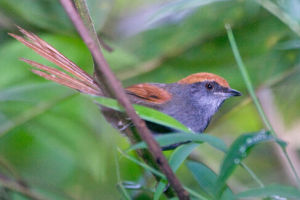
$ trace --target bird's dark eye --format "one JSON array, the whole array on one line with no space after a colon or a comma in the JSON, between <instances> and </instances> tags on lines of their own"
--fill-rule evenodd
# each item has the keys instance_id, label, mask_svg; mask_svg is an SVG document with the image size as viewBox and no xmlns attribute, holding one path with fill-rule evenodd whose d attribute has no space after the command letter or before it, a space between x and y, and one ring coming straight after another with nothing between
<instances>
[{"instance_id":1,"label":"bird's dark eye","mask_svg":"<svg viewBox=\"0 0 300 200\"><path fill-rule=\"evenodd\" d=\"M209 90L213 89L213 85L210 83L208 83L204 86Z\"/></svg>"}]
</instances>

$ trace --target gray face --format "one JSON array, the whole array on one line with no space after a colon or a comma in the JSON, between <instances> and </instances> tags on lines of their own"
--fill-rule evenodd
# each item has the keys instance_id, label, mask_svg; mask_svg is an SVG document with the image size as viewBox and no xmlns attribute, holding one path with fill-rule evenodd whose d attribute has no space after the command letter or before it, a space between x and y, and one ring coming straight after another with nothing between
<instances>
[{"instance_id":1,"label":"gray face","mask_svg":"<svg viewBox=\"0 0 300 200\"><path fill-rule=\"evenodd\" d=\"M203 132L208 125L212 117L217 111L224 101L228 98L234 96L240 96L241 93L233 89L220 86L219 84L213 81L207 81L203 82L199 82L192 84L188 85L184 85L178 86L172 88L173 98L173 103L165 107L164 112L172 116L178 120L189 128L195 132Z\"/></svg>"},{"instance_id":2,"label":"gray face","mask_svg":"<svg viewBox=\"0 0 300 200\"><path fill-rule=\"evenodd\" d=\"M239 96L242 94L241 93L233 89L221 86L217 83L213 81L204 81L206 82L201 82L195 83L191 85L191 97L193 102L197 105L203 109L205 109L207 115L211 117L219 108L226 99L233 96Z\"/></svg>"}]
</instances>

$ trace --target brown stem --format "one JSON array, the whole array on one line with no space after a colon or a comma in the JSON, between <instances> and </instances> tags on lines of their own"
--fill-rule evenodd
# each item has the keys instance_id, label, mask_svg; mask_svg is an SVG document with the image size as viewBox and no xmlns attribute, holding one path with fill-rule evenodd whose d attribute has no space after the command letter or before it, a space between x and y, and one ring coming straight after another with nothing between
<instances>
[{"instance_id":1,"label":"brown stem","mask_svg":"<svg viewBox=\"0 0 300 200\"><path fill-rule=\"evenodd\" d=\"M170 167L167 160L162 153L161 149L157 142L155 141L145 123L136 113L127 97L121 84L112 72L101 51L99 47L93 40L74 6L71 0L60 0L60 1L66 12L72 21L78 32L86 44L90 51L96 63L98 72L96 71L99 75L99 71L103 76L108 86L114 94L119 103L123 106L126 112L131 119L142 139L147 143L149 150L156 161L158 165L162 171L166 176L170 184L174 189L178 197L183 200L189 199L189 195L184 189Z\"/></svg>"},{"instance_id":2,"label":"brown stem","mask_svg":"<svg viewBox=\"0 0 300 200\"><path fill-rule=\"evenodd\" d=\"M99 37L98 37L92 22L92 20L90 16L87 4L85 0L74 0L76 8L89 31L89 33L92 37L95 44L96 43L101 49L101 42ZM106 83L105 82L104 77L101 72L99 72L97 65L98 64L94 62L94 69L96 77L95 77L98 84L102 91L106 96L114 98L113 92L108 88ZM159 168L155 160L150 153L148 149L140 149L142 150L137 150L137 154L148 164L154 168L158 170L159 170ZM129 129L129 128L125 130L126 137L127 136L132 144L134 144L141 141L141 139L136 130L137 129ZM120 121L127 121L126 117L128 117L122 114L118 113L109 113L108 116L104 113L103 114L107 117L113 117L115 120ZM171 198L175 196L175 194L171 187L168 187L166 191L163 193L165 194L167 198ZM154 174L153 175L158 182L162 179Z\"/></svg>"}]
</instances>

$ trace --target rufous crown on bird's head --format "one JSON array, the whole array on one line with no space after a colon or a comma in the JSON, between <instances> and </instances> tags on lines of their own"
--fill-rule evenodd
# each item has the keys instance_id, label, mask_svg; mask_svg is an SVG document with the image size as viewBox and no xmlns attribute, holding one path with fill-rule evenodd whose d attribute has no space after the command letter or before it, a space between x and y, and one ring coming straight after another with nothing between
<instances>
[{"instance_id":1,"label":"rufous crown on bird's head","mask_svg":"<svg viewBox=\"0 0 300 200\"><path fill-rule=\"evenodd\" d=\"M198 82L210 81L214 81L220 85L221 86L226 87L224 88L229 88L229 85L227 81L223 78L217 75L212 73L203 72L201 73L197 73L190 75L185 78L182 79L177 82L180 84L192 84Z\"/></svg>"}]
</instances>

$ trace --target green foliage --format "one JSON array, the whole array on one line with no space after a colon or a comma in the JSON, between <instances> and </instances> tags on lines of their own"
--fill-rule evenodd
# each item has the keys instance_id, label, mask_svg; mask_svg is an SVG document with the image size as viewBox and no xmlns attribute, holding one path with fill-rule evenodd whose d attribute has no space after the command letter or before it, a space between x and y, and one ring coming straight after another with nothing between
<instances>
[{"instance_id":1,"label":"green foliage","mask_svg":"<svg viewBox=\"0 0 300 200\"><path fill-rule=\"evenodd\" d=\"M219 194L223 191L223 187L229 177L233 172L237 165L239 165L242 161L244 159L248 156L250 149L254 147L256 145L262 142L269 141L276 141L280 144L283 144L283 142L278 140L277 138L273 136L268 132L263 131L256 133L244 134L237 138L233 143L229 149L225 157L221 166L220 173L217 182L217 186L216 193Z\"/></svg>"},{"instance_id":2,"label":"green foliage","mask_svg":"<svg viewBox=\"0 0 300 200\"><path fill-rule=\"evenodd\" d=\"M251 79L251 88L256 89L263 85L271 88L281 116L286 124L284 134L290 138L288 145L299 151L298 137L290 133L299 119L300 98L299 83L299 18L296 0L286 1L214 1L180 0L168 2L164 7L157 7L162 1L131 1L129 5L125 0L108 1L89 0L88 4L97 30L104 41L113 48L113 52L104 52L105 57L112 68L126 85L143 82L174 82L192 73L207 71L226 77L232 88L243 91L244 97L226 102L207 130L212 135L202 134L198 135L190 134L188 130L172 118L140 106L135 107L143 119L166 125L185 132L155 137L161 146L187 141L193 142L181 146L172 152L165 152L171 166L194 199L214 199L273 198L280 197L299 199L299 190L291 186L291 182L278 162L278 156L270 145L257 145L263 142L274 141L285 147L285 143L266 132L260 133L256 132L264 127L257 113L256 108L247 98L247 88L234 60L224 25L231 24L240 55ZM36 33L88 72L92 73L92 58L80 38L76 34L58 1L43 0L34 1L0 0L0 172L14 180L20 177L35 191L49 199L139 199L166 199L162 194L167 184L163 174L147 165L132 155L120 151L120 159L113 160L116 145L121 149L133 150L147 147L143 142L129 147L127 140L110 127L100 114L97 106L89 99L70 90L44 80L32 74L27 65L17 59L24 57L52 66L29 49L8 37L6 32L16 32L13 24L17 24ZM95 98L92 99L117 110L122 110L114 100ZM125 179L136 182L144 187L134 190L129 190L122 184ZM152 172L163 179L157 185L145 172ZM135 25L125 24L121 30L119 25L124 23L129 15L133 16ZM9 188L10 199L26 199ZM148 21L139 21L147 11L153 12ZM127 30L134 30L136 34L125 36ZM249 145L246 140L262 137ZM255 180L249 179L248 172ZM233 143L227 148L227 143ZM262 187L256 188L257 183Z\"/></svg>"}]
</instances>

